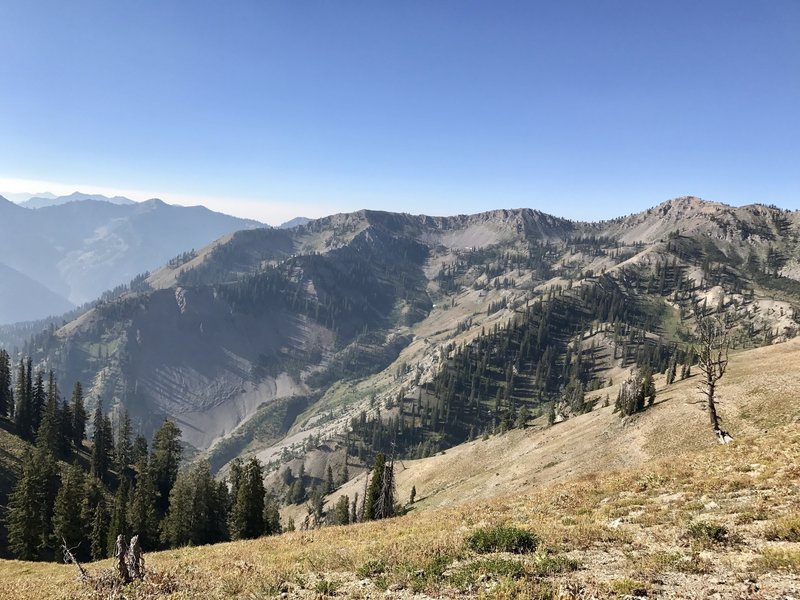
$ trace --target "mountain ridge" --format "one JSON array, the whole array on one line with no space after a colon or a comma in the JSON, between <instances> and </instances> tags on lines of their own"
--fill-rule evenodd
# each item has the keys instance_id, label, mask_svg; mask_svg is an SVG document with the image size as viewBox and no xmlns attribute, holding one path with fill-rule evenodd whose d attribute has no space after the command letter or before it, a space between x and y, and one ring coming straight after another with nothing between
<instances>
[{"instance_id":1,"label":"mountain ridge","mask_svg":"<svg viewBox=\"0 0 800 600\"><path fill-rule=\"evenodd\" d=\"M47 196L34 196L24 201L19 203L19 205L29 209L37 209L74 202L90 200L91 201L105 202L117 205L131 205L137 203L129 198L121 196L110 197L99 194L87 194L76 191L68 195L51 197Z\"/></svg>"},{"instance_id":2,"label":"mountain ridge","mask_svg":"<svg viewBox=\"0 0 800 600\"><path fill-rule=\"evenodd\" d=\"M790 275L798 257L797 214L759 205L735 208L682 197L627 217L596 223L575 222L530 209L502 209L471 215L436 217L366 210L323 217L289 230L257 229L231 233L198 250L185 253L146 278L145 287L103 304L31 347L87 348L87 352L62 355L34 352L38 359L56 368L66 380L94 381L93 393L137 415L145 432L164 413L178 420L196 449L210 451L215 465L240 452L257 452L267 461L312 435L337 436L372 395L382 402L417 391L439 403L433 387L454 350L514 320L532 319L533 327L554 309L562 321L549 325L558 353L567 353L570 332L588 323L624 313L617 311L597 313L591 302L622 303L640 315L626 325L649 330L647 340L661 339L672 348L691 333L690 303L701 299L745 314L751 338L762 343L795 335L798 298ZM240 428L265 420L272 404L303 397L305 416L284 427L285 440L267 451ZM559 397L555 379L534 394L533 375L525 376L510 399L536 410ZM623 374L616 349L585 382ZM444 441L427 431L421 441L435 445ZM592 343L612 344L605 332ZM499 378L486 384L493 390L503 385ZM336 407L324 420L325 406ZM484 416L475 426L487 426Z\"/></svg>"},{"instance_id":3,"label":"mountain ridge","mask_svg":"<svg viewBox=\"0 0 800 600\"><path fill-rule=\"evenodd\" d=\"M129 281L143 272L157 267L175 255L192 247L200 247L231 231L264 226L259 223L213 212L204 207L182 207L170 205L158 200L123 205L94 200L75 201L31 210L4 200L0 205L0 234L6 243L3 262L77 305L94 300L104 292ZM63 306L49 305L33 316L39 319L63 310Z\"/></svg>"}]
</instances>

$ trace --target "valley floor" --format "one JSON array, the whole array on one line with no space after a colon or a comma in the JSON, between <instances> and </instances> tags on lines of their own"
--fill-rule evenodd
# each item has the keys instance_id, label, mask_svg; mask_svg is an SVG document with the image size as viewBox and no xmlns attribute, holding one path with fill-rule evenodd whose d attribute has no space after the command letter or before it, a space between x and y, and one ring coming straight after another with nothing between
<instances>
[{"instance_id":1,"label":"valley floor","mask_svg":"<svg viewBox=\"0 0 800 600\"><path fill-rule=\"evenodd\" d=\"M430 459L405 462L398 475L400 497L405 499L414 484L419 498L408 515L387 521L293 533L251 541L154 553L146 557L150 574L145 581L122 590L78 581L75 567L0 560L0 598L293 598L424 598L428 597L563 598L787 598L800 596L800 372L800 340L735 355L720 391L725 426L736 438L732 445L717 446L702 411L689 402L697 397L693 378L659 390L657 405L623 423L606 407L541 432L519 431L467 444ZM522 554L476 552L467 542L473 531L508 524L532 531L540 541L535 551ZM97 575L111 565L101 562L87 568Z\"/></svg>"}]
</instances>

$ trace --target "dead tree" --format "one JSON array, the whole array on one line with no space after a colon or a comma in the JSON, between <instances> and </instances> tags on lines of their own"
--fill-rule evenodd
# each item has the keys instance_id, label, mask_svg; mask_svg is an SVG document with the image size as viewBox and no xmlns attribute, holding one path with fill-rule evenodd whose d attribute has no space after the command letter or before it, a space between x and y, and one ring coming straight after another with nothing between
<instances>
[{"instance_id":1,"label":"dead tree","mask_svg":"<svg viewBox=\"0 0 800 600\"><path fill-rule=\"evenodd\" d=\"M89 576L87 572L74 555L71 548L68 547L66 540L62 536L62 543L61 547L63 554L65 564L74 564L79 569L80 575L81 580L85 581L89 579Z\"/></svg>"},{"instance_id":2,"label":"dead tree","mask_svg":"<svg viewBox=\"0 0 800 600\"><path fill-rule=\"evenodd\" d=\"M125 541L125 537L121 534L116 539L114 555L114 567L120 580L124 583L130 583L132 580L128 567L127 554L128 547Z\"/></svg>"},{"instance_id":3,"label":"dead tree","mask_svg":"<svg viewBox=\"0 0 800 600\"><path fill-rule=\"evenodd\" d=\"M133 580L138 579L143 579L145 572L145 563L143 553L139 541L139 535L135 535L131 539L127 554L127 563L129 575Z\"/></svg>"},{"instance_id":4,"label":"dead tree","mask_svg":"<svg viewBox=\"0 0 800 600\"><path fill-rule=\"evenodd\" d=\"M701 381L698 388L704 397L701 403L707 409L712 429L719 439L720 443L727 443L732 440L731 436L720 428L720 418L717 412L717 398L716 389L719 381L725 373L728 363L728 356L730 345L730 326L721 315L707 315L697 313L697 335L698 345L697 349L698 367L701 373Z\"/></svg>"}]
</instances>

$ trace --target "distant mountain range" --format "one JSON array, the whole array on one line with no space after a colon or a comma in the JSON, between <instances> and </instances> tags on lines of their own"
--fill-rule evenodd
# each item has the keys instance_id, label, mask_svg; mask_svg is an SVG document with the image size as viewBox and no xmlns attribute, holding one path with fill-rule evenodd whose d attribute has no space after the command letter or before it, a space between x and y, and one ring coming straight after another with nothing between
<instances>
[{"instance_id":1,"label":"distant mountain range","mask_svg":"<svg viewBox=\"0 0 800 600\"><path fill-rule=\"evenodd\" d=\"M47 198L52 199L57 197L56 195L49 192L39 192L35 193L25 192L0 192L5 198L16 203L21 203L35 197Z\"/></svg>"},{"instance_id":2,"label":"distant mountain range","mask_svg":"<svg viewBox=\"0 0 800 600\"><path fill-rule=\"evenodd\" d=\"M65 197L30 199L25 206L40 206L33 210L0 197L0 238L2 245L0 280L0 323L34 319L62 313L69 308L95 299L103 292L130 281L137 274L159 267L178 254L193 248L200 248L220 237L238 230L266 227L261 223L214 212L201 206L189 207L169 205L159 200L136 203L125 198L108 198L76 193Z\"/></svg>"},{"instance_id":3,"label":"distant mountain range","mask_svg":"<svg viewBox=\"0 0 800 600\"><path fill-rule=\"evenodd\" d=\"M31 209L36 209L65 204L68 203L89 200L94 201L105 202L117 205L129 205L136 204L136 202L128 198L120 196L110 197L97 194L86 194L79 192L75 192L65 196L54 196L50 194L32 197L30 199L20 202L20 206Z\"/></svg>"}]
</instances>

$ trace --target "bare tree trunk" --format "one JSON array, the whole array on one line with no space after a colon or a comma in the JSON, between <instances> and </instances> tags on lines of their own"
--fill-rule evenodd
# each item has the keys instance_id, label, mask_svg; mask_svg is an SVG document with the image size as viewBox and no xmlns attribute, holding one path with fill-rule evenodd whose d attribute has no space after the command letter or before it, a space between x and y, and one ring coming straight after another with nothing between
<instances>
[{"instance_id":1,"label":"bare tree trunk","mask_svg":"<svg viewBox=\"0 0 800 600\"><path fill-rule=\"evenodd\" d=\"M128 567L127 560L127 545L124 537L121 533L117 538L115 546L114 559L114 563L119 579L125 583L129 583L132 581Z\"/></svg>"},{"instance_id":2,"label":"bare tree trunk","mask_svg":"<svg viewBox=\"0 0 800 600\"><path fill-rule=\"evenodd\" d=\"M134 535L131 540L127 555L128 570L129 574L132 579L144 579L145 566L143 553L139 541L139 535Z\"/></svg>"},{"instance_id":3,"label":"bare tree trunk","mask_svg":"<svg viewBox=\"0 0 800 600\"><path fill-rule=\"evenodd\" d=\"M710 423L714 431L719 431L720 429L714 396L715 392L715 384L711 383L708 383L707 399L708 411L710 419Z\"/></svg>"},{"instance_id":4,"label":"bare tree trunk","mask_svg":"<svg viewBox=\"0 0 800 600\"><path fill-rule=\"evenodd\" d=\"M67 545L66 540L62 537L62 548L64 556L64 562L67 564L71 563L76 565L80 572L81 580L88 580L89 576L87 572L84 568L75 557L70 549Z\"/></svg>"}]
</instances>

